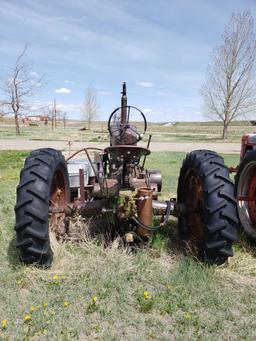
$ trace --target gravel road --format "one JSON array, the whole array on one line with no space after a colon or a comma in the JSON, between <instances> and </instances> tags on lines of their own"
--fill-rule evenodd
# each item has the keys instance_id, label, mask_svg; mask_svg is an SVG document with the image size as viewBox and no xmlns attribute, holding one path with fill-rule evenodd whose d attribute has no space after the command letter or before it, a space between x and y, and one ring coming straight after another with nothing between
<instances>
[{"instance_id":1,"label":"gravel road","mask_svg":"<svg viewBox=\"0 0 256 341\"><path fill-rule=\"evenodd\" d=\"M153 151L169 151L188 152L197 149L206 149L213 150L217 152L228 153L240 153L240 143L210 143L200 142L202 143L187 142L183 143L179 142L152 142L150 149ZM49 147L57 149L68 152L69 148L66 141L42 141L22 140L16 139L10 140L4 139L6 140L0 140L0 150L31 150L39 148L45 148ZM81 149L85 147L94 147L103 148L107 146L107 143L83 142L73 142L70 150L77 150ZM141 146L146 146L146 143L142 143Z\"/></svg>"}]
</instances>

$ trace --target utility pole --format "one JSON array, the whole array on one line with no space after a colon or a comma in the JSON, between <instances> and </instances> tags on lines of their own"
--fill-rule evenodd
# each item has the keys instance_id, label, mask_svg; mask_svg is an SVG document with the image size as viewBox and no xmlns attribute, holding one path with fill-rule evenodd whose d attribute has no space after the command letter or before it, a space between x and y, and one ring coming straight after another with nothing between
<instances>
[{"instance_id":1,"label":"utility pole","mask_svg":"<svg viewBox=\"0 0 256 341\"><path fill-rule=\"evenodd\" d=\"M51 127L53 131L54 129L54 109L52 106L51 115Z\"/></svg>"},{"instance_id":2,"label":"utility pole","mask_svg":"<svg viewBox=\"0 0 256 341\"><path fill-rule=\"evenodd\" d=\"M57 114L56 103L56 99L54 99L54 111L53 109L54 115L54 127L57 128Z\"/></svg>"}]
</instances>

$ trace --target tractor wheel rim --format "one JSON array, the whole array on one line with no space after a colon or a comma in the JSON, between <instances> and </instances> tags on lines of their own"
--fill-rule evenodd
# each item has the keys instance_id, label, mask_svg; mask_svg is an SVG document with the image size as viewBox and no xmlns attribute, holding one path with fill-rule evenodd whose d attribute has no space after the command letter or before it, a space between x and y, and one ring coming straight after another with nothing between
<instances>
[{"instance_id":1,"label":"tractor wheel rim","mask_svg":"<svg viewBox=\"0 0 256 341\"><path fill-rule=\"evenodd\" d=\"M240 175L240 176L237 188L237 195L238 209L239 217L243 226L244 226L245 230L250 231L256 234L256 162L250 162L245 166Z\"/></svg>"},{"instance_id":2,"label":"tractor wheel rim","mask_svg":"<svg viewBox=\"0 0 256 341\"><path fill-rule=\"evenodd\" d=\"M57 169L54 174L51 187L51 191L49 203L49 236L50 244L52 249L56 248L58 243L64 236L66 232L66 222L65 220L66 216L65 212L65 208L67 201L67 186L63 169Z\"/></svg>"},{"instance_id":3,"label":"tractor wheel rim","mask_svg":"<svg viewBox=\"0 0 256 341\"><path fill-rule=\"evenodd\" d=\"M203 211L204 201L204 194L203 189L202 182L195 169L190 169L187 173L185 178L184 189L184 196L186 208L186 223L188 230L188 242L191 247L195 248L200 251L203 242L205 238L204 223Z\"/></svg>"}]
</instances>

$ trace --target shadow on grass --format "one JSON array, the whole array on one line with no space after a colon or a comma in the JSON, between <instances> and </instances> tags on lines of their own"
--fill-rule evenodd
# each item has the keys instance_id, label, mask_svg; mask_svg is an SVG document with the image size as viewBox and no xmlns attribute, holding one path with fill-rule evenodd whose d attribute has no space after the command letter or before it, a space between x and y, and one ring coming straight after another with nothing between
<instances>
[{"instance_id":1,"label":"shadow on grass","mask_svg":"<svg viewBox=\"0 0 256 341\"><path fill-rule=\"evenodd\" d=\"M19 258L19 253L16 247L16 238L17 237L13 236L9 243L7 253L7 258L9 263L12 267L16 267L21 264Z\"/></svg>"},{"instance_id":2,"label":"shadow on grass","mask_svg":"<svg viewBox=\"0 0 256 341\"><path fill-rule=\"evenodd\" d=\"M249 238L245 233L245 232L240 229L239 228L237 235L237 240L235 244L236 247L244 252L248 253L252 256L256 258L256 241Z\"/></svg>"},{"instance_id":3,"label":"shadow on grass","mask_svg":"<svg viewBox=\"0 0 256 341\"><path fill-rule=\"evenodd\" d=\"M166 226L156 231L152 236L150 240L149 245L150 249L155 253L155 256L160 256L163 251L176 255L180 256L185 254L184 249L184 245L179 236L178 230L177 227L177 221L173 220L169 220ZM155 224L157 224L161 221L156 220Z\"/></svg>"}]
</instances>

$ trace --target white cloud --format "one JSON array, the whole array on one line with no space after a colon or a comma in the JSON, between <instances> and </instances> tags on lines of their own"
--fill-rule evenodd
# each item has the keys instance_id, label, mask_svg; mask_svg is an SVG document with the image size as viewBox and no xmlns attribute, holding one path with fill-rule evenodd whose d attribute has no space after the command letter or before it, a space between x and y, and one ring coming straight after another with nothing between
<instances>
[{"instance_id":1,"label":"white cloud","mask_svg":"<svg viewBox=\"0 0 256 341\"><path fill-rule=\"evenodd\" d=\"M151 113L152 111L152 109L148 108L143 109L143 112L146 113Z\"/></svg>"},{"instance_id":2,"label":"white cloud","mask_svg":"<svg viewBox=\"0 0 256 341\"><path fill-rule=\"evenodd\" d=\"M98 94L104 96L109 96L113 93L106 91L98 91Z\"/></svg>"},{"instance_id":3,"label":"white cloud","mask_svg":"<svg viewBox=\"0 0 256 341\"><path fill-rule=\"evenodd\" d=\"M74 82L68 79L67 79L63 81L65 82L63 83L69 84L73 84Z\"/></svg>"},{"instance_id":4,"label":"white cloud","mask_svg":"<svg viewBox=\"0 0 256 341\"><path fill-rule=\"evenodd\" d=\"M72 92L71 89L63 87L61 88L55 89L54 92L58 94L68 94Z\"/></svg>"},{"instance_id":5,"label":"white cloud","mask_svg":"<svg viewBox=\"0 0 256 341\"><path fill-rule=\"evenodd\" d=\"M137 84L135 85L146 88L150 88L154 86L155 85L151 82L147 81L140 81L135 83Z\"/></svg>"},{"instance_id":6,"label":"white cloud","mask_svg":"<svg viewBox=\"0 0 256 341\"><path fill-rule=\"evenodd\" d=\"M82 107L82 103L71 103L67 104L61 103L57 103L57 108L63 111L70 112L76 112L80 111Z\"/></svg>"}]
</instances>

